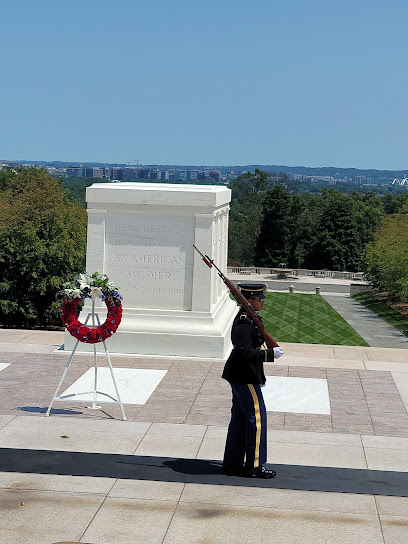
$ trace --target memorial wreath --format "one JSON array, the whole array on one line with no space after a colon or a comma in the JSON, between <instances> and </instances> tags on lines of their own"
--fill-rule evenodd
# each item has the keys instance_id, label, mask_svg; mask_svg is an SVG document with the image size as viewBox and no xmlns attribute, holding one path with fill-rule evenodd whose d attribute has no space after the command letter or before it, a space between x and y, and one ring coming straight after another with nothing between
<instances>
[{"instance_id":1,"label":"memorial wreath","mask_svg":"<svg viewBox=\"0 0 408 544\"><path fill-rule=\"evenodd\" d=\"M121 321L122 315L122 297L114 285L106 275L96 272L92 274L81 274L72 281L63 284L63 289L56 294L63 299L61 311L61 316L64 326L73 337L82 342L91 344L102 342L115 333ZM89 326L80 322L77 315L79 307L87 297L93 300L100 298L105 302L108 311L106 319L104 323L97 326Z\"/></svg>"}]
</instances>

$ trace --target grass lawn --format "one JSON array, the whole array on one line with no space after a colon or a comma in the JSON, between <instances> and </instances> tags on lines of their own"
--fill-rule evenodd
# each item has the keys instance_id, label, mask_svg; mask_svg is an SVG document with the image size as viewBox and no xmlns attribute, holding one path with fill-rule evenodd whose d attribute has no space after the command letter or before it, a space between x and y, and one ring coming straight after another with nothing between
<instances>
[{"instance_id":1,"label":"grass lawn","mask_svg":"<svg viewBox=\"0 0 408 544\"><path fill-rule=\"evenodd\" d=\"M365 306L370 310L403 333L408 335L408 315L404 315L390 307L384 302L378 299L368 292L364 292L355 294L353 298Z\"/></svg>"},{"instance_id":2,"label":"grass lawn","mask_svg":"<svg viewBox=\"0 0 408 544\"><path fill-rule=\"evenodd\" d=\"M319 295L292 293L274 293L266 293L267 299L262 315L266 331L278 342L284 342L318 344L325 344L357 346L369 346L340 315Z\"/></svg>"}]
</instances>

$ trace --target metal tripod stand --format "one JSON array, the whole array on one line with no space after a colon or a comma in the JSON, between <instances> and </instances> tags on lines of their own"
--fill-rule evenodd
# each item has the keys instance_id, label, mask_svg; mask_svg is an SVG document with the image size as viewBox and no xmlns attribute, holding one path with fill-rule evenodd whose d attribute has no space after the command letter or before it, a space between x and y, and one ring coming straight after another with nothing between
<instances>
[{"instance_id":1,"label":"metal tripod stand","mask_svg":"<svg viewBox=\"0 0 408 544\"><path fill-rule=\"evenodd\" d=\"M92 410L97 410L102 408L97 403L119 404L122 415L122 420L126 421L126 418L123 406L114 374L108 350L105 341L103 341L104 352L106 357L117 398L115 398L109 394L98 390L98 376L97 355L96 344L93 344L94 362L94 386L91 391L81 392L58 396L59 392L70 366L79 343L79 340L77 340L53 397L45 416L49 416L54 402L59 401L64 401L83 402L83 399L75 399L74 397L93 394L93 398L92 405L87 407ZM84 325L86 325L91 318L92 324L90 327L100 326L99 314L95 312L95 301L93 298L92 303L92 310L87 316ZM104 400L97 399L97 395L101 395L110 399Z\"/></svg>"}]
</instances>

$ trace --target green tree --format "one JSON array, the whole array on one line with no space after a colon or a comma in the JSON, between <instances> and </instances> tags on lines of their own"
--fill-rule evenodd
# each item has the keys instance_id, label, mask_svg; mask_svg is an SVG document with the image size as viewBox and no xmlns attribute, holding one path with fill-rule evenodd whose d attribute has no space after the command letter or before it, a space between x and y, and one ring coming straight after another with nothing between
<instances>
[{"instance_id":1,"label":"green tree","mask_svg":"<svg viewBox=\"0 0 408 544\"><path fill-rule=\"evenodd\" d=\"M387 215L397 213L398 208L395 197L391 192L389 192L384 195L383 200L382 198L384 210Z\"/></svg>"},{"instance_id":2,"label":"green tree","mask_svg":"<svg viewBox=\"0 0 408 544\"><path fill-rule=\"evenodd\" d=\"M260 229L260 222L262 210L263 194L267 185L267 174L257 169L254 174L246 173L230 185L232 192L231 205L229 221L229 262L238 265L252 264L256 241L258 237Z\"/></svg>"},{"instance_id":3,"label":"green tree","mask_svg":"<svg viewBox=\"0 0 408 544\"><path fill-rule=\"evenodd\" d=\"M399 213L408 213L408 194L405 193L396 195L390 192L383 196L383 204L384 210L387 215Z\"/></svg>"},{"instance_id":4,"label":"green tree","mask_svg":"<svg viewBox=\"0 0 408 544\"><path fill-rule=\"evenodd\" d=\"M305 267L318 269L323 268L334 270L346 270L355 271L362 268L362 256L366 245L372 238L374 232L381 222L382 217L384 213L382 200L371 192L365 194L353 191L348 195L344 194L333 188L325 188L319 198L312 214L313 219L312 232L310 236L310 242L307 246L308 250L305 256Z\"/></svg>"},{"instance_id":5,"label":"green tree","mask_svg":"<svg viewBox=\"0 0 408 544\"><path fill-rule=\"evenodd\" d=\"M61 178L62 186L67 189L73 198L77 200L86 208L86 188L95 183L107 182L102 179L71 177Z\"/></svg>"},{"instance_id":6,"label":"green tree","mask_svg":"<svg viewBox=\"0 0 408 544\"><path fill-rule=\"evenodd\" d=\"M233 265L250 265L254 263L254 258L255 250L261 227L263 208L263 203L267 190L276 185L281 185L287 181L287 175L277 175L274 173L267 173L256 168L254 173L247 172L238 178L239 179L228 186L232 191L231 206L229 220L229 263Z\"/></svg>"},{"instance_id":7,"label":"green tree","mask_svg":"<svg viewBox=\"0 0 408 544\"><path fill-rule=\"evenodd\" d=\"M384 217L381 225L374 235L373 241L368 244L365 253L365 271L367 278L371 281L374 286L383 291L387 291L391 299L399 300L404 302L408 301L408 214L399 214Z\"/></svg>"},{"instance_id":8,"label":"green tree","mask_svg":"<svg viewBox=\"0 0 408 544\"><path fill-rule=\"evenodd\" d=\"M58 180L52 177L43 169L29 168L20 170L16 173L0 172L0 258L1 275L0 280L0 323L6 326L33 327L40 327L59 324L59 304L55 300L55 294L62 284L85 267L87 213L82 206L71 198Z\"/></svg>"},{"instance_id":9,"label":"green tree","mask_svg":"<svg viewBox=\"0 0 408 544\"><path fill-rule=\"evenodd\" d=\"M310 250L304 262L308 268L323 268L331 270L356 270L360 259L359 245L356 237L357 225L353 207L349 197L332 188L324 188L322 194L320 212L319 216L320 218Z\"/></svg>"},{"instance_id":10,"label":"green tree","mask_svg":"<svg viewBox=\"0 0 408 544\"><path fill-rule=\"evenodd\" d=\"M292 196L278 184L266 193L262 211L263 217L261 227L256 246L255 257L255 264L259 266L271 267L276 266L280 263L288 263L290 257L291 243L290 218L292 203Z\"/></svg>"},{"instance_id":11,"label":"green tree","mask_svg":"<svg viewBox=\"0 0 408 544\"><path fill-rule=\"evenodd\" d=\"M360 193L356 191L352 191L348 198L350 199L355 222L357 227L355 231L355 236L357 244L357 250L358 254L357 265L359 268L363 265L361 260L366 244L372 240L374 233L381 223L384 212L383 200L372 192Z\"/></svg>"},{"instance_id":12,"label":"green tree","mask_svg":"<svg viewBox=\"0 0 408 544\"><path fill-rule=\"evenodd\" d=\"M289 221L290 239L290 253L288 265L294 268L303 268L306 257L309 253L315 234L318 230L320 222L320 207L319 205L321 198L315 195L304 194L302 195L293 195Z\"/></svg>"}]
</instances>

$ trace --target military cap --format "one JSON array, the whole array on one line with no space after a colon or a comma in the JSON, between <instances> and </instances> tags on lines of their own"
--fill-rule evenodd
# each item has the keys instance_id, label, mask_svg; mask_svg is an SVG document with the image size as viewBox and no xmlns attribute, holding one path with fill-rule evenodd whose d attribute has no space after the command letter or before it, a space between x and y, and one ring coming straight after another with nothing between
<instances>
[{"instance_id":1,"label":"military cap","mask_svg":"<svg viewBox=\"0 0 408 544\"><path fill-rule=\"evenodd\" d=\"M239 283L238 286L242 294L247 298L259 297L259 299L265 299L264 291L267 286L263 283Z\"/></svg>"}]
</instances>

